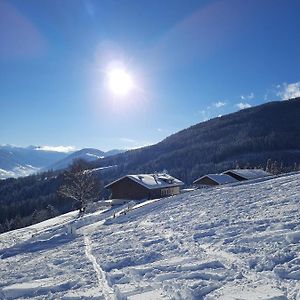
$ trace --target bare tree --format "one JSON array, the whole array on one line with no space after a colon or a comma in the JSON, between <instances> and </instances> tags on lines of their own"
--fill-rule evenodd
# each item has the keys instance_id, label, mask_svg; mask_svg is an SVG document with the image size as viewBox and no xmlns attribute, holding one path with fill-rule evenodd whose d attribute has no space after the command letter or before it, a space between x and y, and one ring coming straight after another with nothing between
<instances>
[{"instance_id":1,"label":"bare tree","mask_svg":"<svg viewBox=\"0 0 300 300\"><path fill-rule=\"evenodd\" d=\"M72 165L64 172L63 177L63 183L60 188L58 192L61 196L75 200L79 205L80 212L84 212L87 205L87 203L99 200L101 187L100 180L95 175L92 171L87 169L87 164L83 159L79 159L74 161Z\"/></svg>"}]
</instances>

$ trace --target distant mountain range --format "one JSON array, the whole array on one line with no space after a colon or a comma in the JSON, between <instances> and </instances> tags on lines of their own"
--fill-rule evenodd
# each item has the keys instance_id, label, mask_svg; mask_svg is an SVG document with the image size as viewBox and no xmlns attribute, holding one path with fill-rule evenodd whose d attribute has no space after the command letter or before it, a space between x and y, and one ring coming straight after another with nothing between
<instances>
[{"instance_id":1,"label":"distant mountain range","mask_svg":"<svg viewBox=\"0 0 300 300\"><path fill-rule=\"evenodd\" d=\"M248 164L252 166L265 166L269 157L286 167L300 162L300 98L290 100L271 102L212 119L192 126L168 137L162 141L154 145L130 151L111 157L93 162L93 167L103 167L113 165L118 165L106 175L107 182L125 174L145 173L164 170L168 170L170 174L176 176L188 184L203 174L222 171L228 168L235 167L238 162L242 167Z\"/></svg>"},{"instance_id":2,"label":"distant mountain range","mask_svg":"<svg viewBox=\"0 0 300 300\"><path fill-rule=\"evenodd\" d=\"M41 150L41 148L37 146L21 147L17 147L9 145L0 146L0 179L11 177L16 177L25 176L36 172L42 168L64 158L69 155L68 153L52 151L47 151Z\"/></svg>"},{"instance_id":3,"label":"distant mountain range","mask_svg":"<svg viewBox=\"0 0 300 300\"><path fill-rule=\"evenodd\" d=\"M3 179L13 177L22 177L41 171L45 171L49 169L56 170L66 168L75 158L82 158L88 161L92 161L98 159L123 152L120 150L113 150L106 152L90 148L84 149L70 153L55 151L46 151L41 147L37 146L19 147L8 145L0 145L0 179Z\"/></svg>"},{"instance_id":4,"label":"distant mountain range","mask_svg":"<svg viewBox=\"0 0 300 300\"><path fill-rule=\"evenodd\" d=\"M75 159L84 159L84 160L89 162L107 157L125 152L122 150L112 150L105 152L102 151L97 149L89 148L85 148L78 151L74 152L66 157L51 165L46 168L47 169L55 170L59 170L67 168Z\"/></svg>"}]
</instances>

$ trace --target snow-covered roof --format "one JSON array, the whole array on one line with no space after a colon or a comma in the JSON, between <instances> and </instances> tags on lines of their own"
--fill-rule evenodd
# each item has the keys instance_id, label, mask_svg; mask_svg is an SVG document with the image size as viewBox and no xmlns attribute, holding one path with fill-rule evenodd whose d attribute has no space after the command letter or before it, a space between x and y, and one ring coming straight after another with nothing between
<instances>
[{"instance_id":1,"label":"snow-covered roof","mask_svg":"<svg viewBox=\"0 0 300 300\"><path fill-rule=\"evenodd\" d=\"M182 186L184 183L178 179L168 174L164 173L156 173L154 174L145 174L127 175L105 186L107 188L108 188L118 181L122 180L127 177L128 178L145 187L148 189L166 188L169 187Z\"/></svg>"},{"instance_id":2,"label":"snow-covered roof","mask_svg":"<svg viewBox=\"0 0 300 300\"><path fill-rule=\"evenodd\" d=\"M212 180L218 184L222 184L238 182L236 179L226 174L210 174L203 176L195 180L193 183L197 183L203 179L206 178L208 178Z\"/></svg>"},{"instance_id":3,"label":"snow-covered roof","mask_svg":"<svg viewBox=\"0 0 300 300\"><path fill-rule=\"evenodd\" d=\"M254 179L263 177L268 176L272 175L271 174L261 169L234 169L232 170L228 170L222 174L227 174L231 172L232 173L242 177L246 179Z\"/></svg>"}]
</instances>

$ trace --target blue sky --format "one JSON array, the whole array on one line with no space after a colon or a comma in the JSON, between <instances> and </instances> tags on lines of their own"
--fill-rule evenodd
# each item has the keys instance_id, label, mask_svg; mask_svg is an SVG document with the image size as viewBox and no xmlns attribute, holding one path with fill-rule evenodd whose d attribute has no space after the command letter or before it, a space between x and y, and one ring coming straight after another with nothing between
<instances>
[{"instance_id":1,"label":"blue sky","mask_svg":"<svg viewBox=\"0 0 300 300\"><path fill-rule=\"evenodd\" d=\"M167 136L189 126L205 120L269 101L300 96L300 0L251 0L197 1L156 0L148 1L136 0L94 0L58 0L0 0L0 144L12 144L20 146L33 145L93 147L105 150L116 148L133 148L158 142ZM124 70L131 76L135 86L124 96L116 95L108 89L108 73L115 65Z\"/></svg>"}]
</instances>

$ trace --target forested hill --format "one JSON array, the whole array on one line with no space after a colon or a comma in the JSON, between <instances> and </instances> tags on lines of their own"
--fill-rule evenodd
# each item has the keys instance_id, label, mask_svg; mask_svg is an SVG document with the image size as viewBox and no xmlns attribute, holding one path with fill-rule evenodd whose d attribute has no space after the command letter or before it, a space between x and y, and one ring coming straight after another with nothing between
<instances>
[{"instance_id":1,"label":"forested hill","mask_svg":"<svg viewBox=\"0 0 300 300\"><path fill-rule=\"evenodd\" d=\"M290 166L296 162L300 163L300 98L284 101L272 102L213 119L190 127L168 137L156 145L126 152L94 163L95 166L118 165L106 179L110 179L130 173L159 171L165 169L173 175L177 176L187 183L191 183L197 177L208 172L217 172L234 166L238 162L243 165L248 163L253 166L265 165L268 158Z\"/></svg>"}]
</instances>

